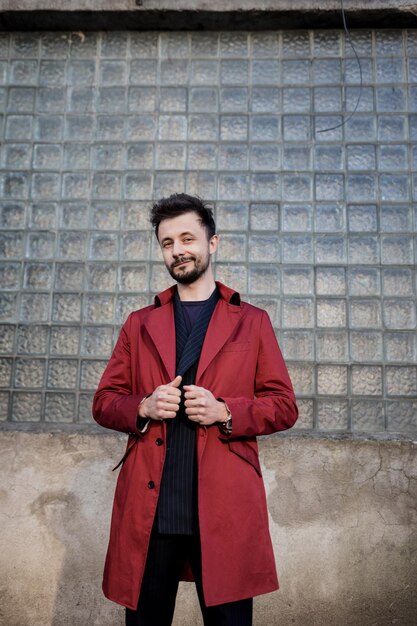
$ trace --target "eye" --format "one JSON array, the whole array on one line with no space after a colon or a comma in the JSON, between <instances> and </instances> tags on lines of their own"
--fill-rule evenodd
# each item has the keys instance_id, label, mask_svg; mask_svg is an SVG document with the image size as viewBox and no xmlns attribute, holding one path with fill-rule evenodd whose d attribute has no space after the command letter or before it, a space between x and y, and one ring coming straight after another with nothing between
<instances>
[{"instance_id":1,"label":"eye","mask_svg":"<svg viewBox=\"0 0 417 626\"><path fill-rule=\"evenodd\" d=\"M191 237L187 237L182 240L186 243L188 243L192 241L193 239Z\"/></svg>"},{"instance_id":2,"label":"eye","mask_svg":"<svg viewBox=\"0 0 417 626\"><path fill-rule=\"evenodd\" d=\"M164 249L169 247L173 244L172 243L171 241L167 241L163 243L162 246Z\"/></svg>"}]
</instances>

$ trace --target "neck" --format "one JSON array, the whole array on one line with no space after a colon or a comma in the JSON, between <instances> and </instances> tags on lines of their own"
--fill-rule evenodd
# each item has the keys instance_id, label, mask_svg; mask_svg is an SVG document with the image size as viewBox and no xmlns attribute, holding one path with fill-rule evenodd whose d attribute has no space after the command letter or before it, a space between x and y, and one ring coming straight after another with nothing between
<instances>
[{"instance_id":1,"label":"neck","mask_svg":"<svg viewBox=\"0 0 417 626\"><path fill-rule=\"evenodd\" d=\"M210 267L206 273L193 283L188 285L177 283L179 297L181 301L200 301L207 300L211 295L216 287L214 277Z\"/></svg>"}]
</instances>

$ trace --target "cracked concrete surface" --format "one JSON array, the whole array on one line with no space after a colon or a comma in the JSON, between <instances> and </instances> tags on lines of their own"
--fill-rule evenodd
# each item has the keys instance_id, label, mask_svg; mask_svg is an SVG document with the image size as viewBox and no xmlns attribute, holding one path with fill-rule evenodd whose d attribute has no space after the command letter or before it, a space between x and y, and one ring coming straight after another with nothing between
<instances>
[{"instance_id":1,"label":"cracked concrete surface","mask_svg":"<svg viewBox=\"0 0 417 626\"><path fill-rule=\"evenodd\" d=\"M417 532L417 465L416 444L410 441L282 436L275 436L259 441L269 507L271 532L276 553L281 588L279 592L258 598L255 603L255 626L312 626L389 625L414 626L417 607L415 596ZM26 433L10 431L0 433L0 456L3 481L0 491L1 544L0 623L10 626L123 626L123 610L102 597L100 586L116 474L110 471L124 447L124 437L111 434ZM201 624L193 585L182 584L180 590L175 621L176 626L197 626Z\"/></svg>"}]
</instances>

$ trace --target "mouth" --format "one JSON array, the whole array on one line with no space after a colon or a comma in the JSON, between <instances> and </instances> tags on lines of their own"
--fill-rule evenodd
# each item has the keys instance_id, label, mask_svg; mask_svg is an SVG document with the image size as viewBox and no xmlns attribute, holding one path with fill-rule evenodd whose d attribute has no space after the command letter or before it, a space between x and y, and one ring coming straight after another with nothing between
<instances>
[{"instance_id":1,"label":"mouth","mask_svg":"<svg viewBox=\"0 0 417 626\"><path fill-rule=\"evenodd\" d=\"M171 265L171 268L177 268L185 265L194 260L193 258L184 258L177 261Z\"/></svg>"}]
</instances>

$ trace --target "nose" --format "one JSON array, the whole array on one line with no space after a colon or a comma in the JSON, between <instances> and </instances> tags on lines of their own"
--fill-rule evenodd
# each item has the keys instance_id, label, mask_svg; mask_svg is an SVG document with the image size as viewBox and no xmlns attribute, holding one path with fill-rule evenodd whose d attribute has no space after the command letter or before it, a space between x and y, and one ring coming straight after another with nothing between
<instances>
[{"instance_id":1,"label":"nose","mask_svg":"<svg viewBox=\"0 0 417 626\"><path fill-rule=\"evenodd\" d=\"M182 246L181 241L174 241L173 244L172 249L172 253L175 258L183 256L185 253L183 245Z\"/></svg>"}]
</instances>

